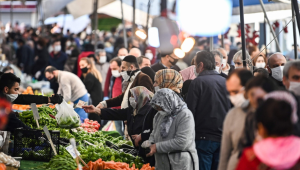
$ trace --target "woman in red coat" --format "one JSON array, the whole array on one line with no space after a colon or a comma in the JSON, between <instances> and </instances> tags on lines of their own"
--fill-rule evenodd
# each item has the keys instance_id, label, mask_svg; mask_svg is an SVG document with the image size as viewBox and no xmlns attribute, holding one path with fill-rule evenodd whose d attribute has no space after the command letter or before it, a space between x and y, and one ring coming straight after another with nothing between
<instances>
[{"instance_id":1,"label":"woman in red coat","mask_svg":"<svg viewBox=\"0 0 300 170\"><path fill-rule=\"evenodd\" d=\"M257 109L256 114L256 118L258 130L258 136L263 139L256 142L252 147L245 149L236 169L237 170L300 170L300 138L292 135L293 130L294 126L298 119L294 105L296 100L292 97L286 92L272 92L275 93L280 93L281 100L276 97L270 97ZM271 95L272 93L268 94Z\"/></svg>"}]
</instances>

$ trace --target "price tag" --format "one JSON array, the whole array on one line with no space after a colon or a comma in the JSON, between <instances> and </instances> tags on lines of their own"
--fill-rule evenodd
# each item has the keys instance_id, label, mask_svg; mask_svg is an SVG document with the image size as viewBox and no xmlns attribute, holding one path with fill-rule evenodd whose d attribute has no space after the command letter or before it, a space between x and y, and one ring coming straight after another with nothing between
<instances>
[{"instance_id":1,"label":"price tag","mask_svg":"<svg viewBox=\"0 0 300 170\"><path fill-rule=\"evenodd\" d=\"M57 155L57 153L53 143L48 129L47 126L44 126L43 129L47 137L50 142L50 144L53 150L55 155Z\"/></svg>"},{"instance_id":2,"label":"price tag","mask_svg":"<svg viewBox=\"0 0 300 170\"><path fill-rule=\"evenodd\" d=\"M84 140L84 142L92 146L97 146L89 142Z\"/></svg>"},{"instance_id":3,"label":"price tag","mask_svg":"<svg viewBox=\"0 0 300 170\"><path fill-rule=\"evenodd\" d=\"M67 147L66 148L66 149L75 160L76 157L80 155L80 154L76 148L76 154L72 145L71 145ZM76 155L77 152L77 156Z\"/></svg>"},{"instance_id":4,"label":"price tag","mask_svg":"<svg viewBox=\"0 0 300 170\"><path fill-rule=\"evenodd\" d=\"M31 108L31 109L33 112L34 119L38 120L39 119L40 119L38 111L36 104L37 103L32 103L30 104Z\"/></svg>"}]
</instances>

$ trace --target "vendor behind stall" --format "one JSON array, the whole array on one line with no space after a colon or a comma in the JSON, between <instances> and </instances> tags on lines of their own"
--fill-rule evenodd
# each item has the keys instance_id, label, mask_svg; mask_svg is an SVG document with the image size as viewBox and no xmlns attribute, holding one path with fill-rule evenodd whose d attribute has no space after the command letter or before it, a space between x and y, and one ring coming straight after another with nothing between
<instances>
[{"instance_id":1,"label":"vendor behind stall","mask_svg":"<svg viewBox=\"0 0 300 170\"><path fill-rule=\"evenodd\" d=\"M0 80L0 97L6 98L14 104L30 104L32 103L41 104L54 103L52 104L60 103L63 101L63 97L57 94L51 97L40 96L34 95L25 95L19 94L20 78L11 73L5 73L1 75ZM8 131L12 131L17 128L22 127L26 129L30 128L27 126L16 117L16 113L12 112L9 116L8 123L6 127L7 132Z\"/></svg>"},{"instance_id":2,"label":"vendor behind stall","mask_svg":"<svg viewBox=\"0 0 300 170\"><path fill-rule=\"evenodd\" d=\"M144 140L142 136L142 141L136 142L135 141L137 134L141 134L144 126L153 123L153 120L145 121L145 117L150 114L154 114L157 112L151 108L150 101L153 95L148 89L142 86L138 86L131 89L130 88L131 96L129 99L130 107L123 109L99 109L92 105L88 106L83 106L83 107L87 113L96 113L104 120L127 120L127 124L128 130L129 135L134 144L135 148L139 150L139 156L143 157L145 161L153 166L154 164L154 157L146 158L146 153L144 148L139 147Z\"/></svg>"},{"instance_id":3,"label":"vendor behind stall","mask_svg":"<svg viewBox=\"0 0 300 170\"><path fill-rule=\"evenodd\" d=\"M81 100L81 101L88 102L89 99L87 91L84 84L83 83L78 76L70 72L57 70L56 68L52 66L48 66L45 70L45 75L47 79L51 82L57 82L59 85L58 94L64 95L63 96L65 101L70 101L76 104ZM77 109L74 109L80 117L80 118L83 123L84 119L88 118L87 114L84 110L80 108L75 108Z\"/></svg>"}]
</instances>

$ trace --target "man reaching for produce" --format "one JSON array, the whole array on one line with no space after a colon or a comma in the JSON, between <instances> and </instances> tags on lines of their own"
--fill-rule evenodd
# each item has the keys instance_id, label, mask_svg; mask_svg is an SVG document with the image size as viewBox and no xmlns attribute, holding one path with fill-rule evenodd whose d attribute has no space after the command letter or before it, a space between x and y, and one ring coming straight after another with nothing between
<instances>
[{"instance_id":1,"label":"man reaching for produce","mask_svg":"<svg viewBox=\"0 0 300 170\"><path fill-rule=\"evenodd\" d=\"M62 103L63 97L59 95L54 95L53 97L49 97L33 95L23 95L19 94L20 78L11 73L5 73L1 75L0 80L0 97L2 98L6 98L14 104L29 104L33 103L40 104L54 103L54 104L58 103ZM13 112L9 114L8 123L5 130L10 131L12 131L17 128L22 127L26 129L30 128L27 126L17 118L15 112L14 114Z\"/></svg>"},{"instance_id":2,"label":"man reaching for produce","mask_svg":"<svg viewBox=\"0 0 300 170\"><path fill-rule=\"evenodd\" d=\"M86 90L85 86L78 76L70 72L57 70L56 68L52 66L48 66L45 70L45 77L51 82L56 82L59 84L58 93L59 94L63 95L65 101L70 101L74 103L75 104L77 104L80 100L84 102L88 102L89 99L87 90ZM82 122L88 117L86 112L82 109L81 108L77 108L73 110L79 115Z\"/></svg>"}]
</instances>

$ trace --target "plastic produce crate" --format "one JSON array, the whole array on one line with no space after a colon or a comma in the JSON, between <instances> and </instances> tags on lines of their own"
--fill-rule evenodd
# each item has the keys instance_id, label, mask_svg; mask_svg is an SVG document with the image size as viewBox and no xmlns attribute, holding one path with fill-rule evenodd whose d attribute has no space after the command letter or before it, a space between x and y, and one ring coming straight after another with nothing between
<instances>
[{"instance_id":1,"label":"plastic produce crate","mask_svg":"<svg viewBox=\"0 0 300 170\"><path fill-rule=\"evenodd\" d=\"M50 144L45 134L42 130L34 130L16 129L14 133L14 147L12 152L12 156L17 157L22 157L23 160L46 161L50 161L50 160L54 155L54 153ZM59 142L60 132L58 131L49 131L51 136L52 141L57 152L58 155L59 153Z\"/></svg>"}]
</instances>

